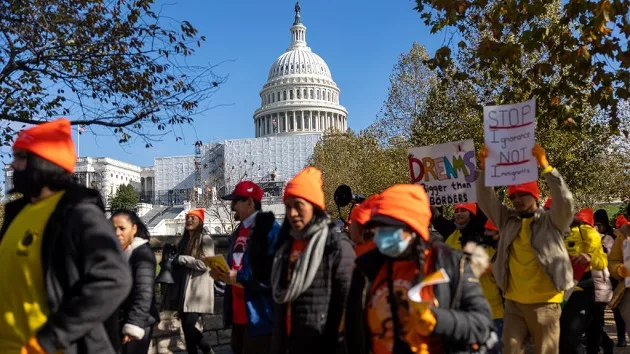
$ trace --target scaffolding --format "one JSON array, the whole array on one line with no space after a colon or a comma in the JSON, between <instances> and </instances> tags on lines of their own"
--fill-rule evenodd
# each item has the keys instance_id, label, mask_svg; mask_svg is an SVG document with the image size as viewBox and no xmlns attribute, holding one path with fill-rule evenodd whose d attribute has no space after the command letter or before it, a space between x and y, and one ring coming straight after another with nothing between
<instances>
[{"instance_id":1,"label":"scaffolding","mask_svg":"<svg viewBox=\"0 0 630 354\"><path fill-rule=\"evenodd\" d=\"M251 180L265 186L266 195L277 197L283 184L308 165L317 143L321 138L321 133L314 133L243 139L226 140L222 142L205 144L196 147L195 155L163 158L155 158L155 185L157 203L164 205L177 205L196 196L198 203L201 196L210 200L216 200L218 196L230 193L236 184L243 180Z\"/></svg>"}]
</instances>

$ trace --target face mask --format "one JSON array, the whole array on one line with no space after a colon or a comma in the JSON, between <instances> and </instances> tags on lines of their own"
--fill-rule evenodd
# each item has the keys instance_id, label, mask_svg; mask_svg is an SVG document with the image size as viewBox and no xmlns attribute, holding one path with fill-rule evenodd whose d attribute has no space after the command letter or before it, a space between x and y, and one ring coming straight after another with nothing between
<instances>
[{"instance_id":1,"label":"face mask","mask_svg":"<svg viewBox=\"0 0 630 354\"><path fill-rule=\"evenodd\" d=\"M385 255L394 258L399 256L407 249L412 239L412 237L402 240L403 228L384 227L380 227L376 229L374 240L375 243L380 252Z\"/></svg>"}]
</instances>

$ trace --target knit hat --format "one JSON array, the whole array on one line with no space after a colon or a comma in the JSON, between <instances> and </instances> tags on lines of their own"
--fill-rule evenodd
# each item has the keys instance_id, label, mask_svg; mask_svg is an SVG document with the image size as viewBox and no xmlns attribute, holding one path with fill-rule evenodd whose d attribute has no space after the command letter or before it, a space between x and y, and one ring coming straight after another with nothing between
<instances>
[{"instance_id":1,"label":"knit hat","mask_svg":"<svg viewBox=\"0 0 630 354\"><path fill-rule=\"evenodd\" d=\"M323 189L322 173L319 169L312 167L307 167L300 172L286 185L283 200L285 200L289 197L296 197L304 199L323 210L325 210L325 201Z\"/></svg>"},{"instance_id":2,"label":"knit hat","mask_svg":"<svg viewBox=\"0 0 630 354\"><path fill-rule=\"evenodd\" d=\"M205 209L201 208L196 208L198 209L193 209L189 211L186 215L186 216L191 215L198 217L200 219L200 223L202 224L204 223L205 215Z\"/></svg>"},{"instance_id":3,"label":"knit hat","mask_svg":"<svg viewBox=\"0 0 630 354\"><path fill-rule=\"evenodd\" d=\"M358 205L353 208L350 216L350 220L359 224L364 225L370 220L373 202L378 198L378 193L369 197L364 201Z\"/></svg>"},{"instance_id":4,"label":"knit hat","mask_svg":"<svg viewBox=\"0 0 630 354\"><path fill-rule=\"evenodd\" d=\"M526 193L532 195L537 201L540 197L540 193L538 185L536 181L531 181L533 182L529 182L521 184L508 186L508 195L510 196L517 193Z\"/></svg>"},{"instance_id":5,"label":"knit hat","mask_svg":"<svg viewBox=\"0 0 630 354\"><path fill-rule=\"evenodd\" d=\"M36 155L61 167L71 173L75 172L74 171L77 158L73 141L72 141L70 120L63 118L44 123L25 130L21 131L13 145L13 150L23 150Z\"/></svg>"},{"instance_id":6,"label":"knit hat","mask_svg":"<svg viewBox=\"0 0 630 354\"><path fill-rule=\"evenodd\" d=\"M402 226L408 226L426 241L429 241L429 232L428 228L430 223L431 213L427 195L424 188L420 185L408 184L399 184L391 187L382 192L373 202L371 217L366 226L373 227L381 225Z\"/></svg>"},{"instance_id":7,"label":"knit hat","mask_svg":"<svg viewBox=\"0 0 630 354\"><path fill-rule=\"evenodd\" d=\"M543 207L545 209L550 209L552 204L552 197L548 197Z\"/></svg>"},{"instance_id":8,"label":"knit hat","mask_svg":"<svg viewBox=\"0 0 630 354\"><path fill-rule=\"evenodd\" d=\"M251 198L257 201L261 201L264 193L262 188L255 183L251 181L242 181L235 186L234 191L230 194L221 197L222 199L227 200L236 200L240 198Z\"/></svg>"},{"instance_id":9,"label":"knit hat","mask_svg":"<svg viewBox=\"0 0 630 354\"><path fill-rule=\"evenodd\" d=\"M489 218L485 224L484 228L488 230L495 231L497 231L498 233L499 230Z\"/></svg>"},{"instance_id":10,"label":"knit hat","mask_svg":"<svg viewBox=\"0 0 630 354\"><path fill-rule=\"evenodd\" d=\"M591 226L594 226L595 221L594 220L594 214L592 209L588 208L585 208L580 210L580 211L576 213L574 219L579 222L587 224Z\"/></svg>"},{"instance_id":11,"label":"knit hat","mask_svg":"<svg viewBox=\"0 0 630 354\"><path fill-rule=\"evenodd\" d=\"M464 209L469 211L471 214L476 215L477 213L477 204L475 203L464 203L460 204L457 204L454 206L454 210L460 209Z\"/></svg>"},{"instance_id":12,"label":"knit hat","mask_svg":"<svg viewBox=\"0 0 630 354\"><path fill-rule=\"evenodd\" d=\"M614 226L618 229L625 225L629 224L630 222L628 222L628 221L624 215L619 215L616 220L616 225Z\"/></svg>"}]
</instances>

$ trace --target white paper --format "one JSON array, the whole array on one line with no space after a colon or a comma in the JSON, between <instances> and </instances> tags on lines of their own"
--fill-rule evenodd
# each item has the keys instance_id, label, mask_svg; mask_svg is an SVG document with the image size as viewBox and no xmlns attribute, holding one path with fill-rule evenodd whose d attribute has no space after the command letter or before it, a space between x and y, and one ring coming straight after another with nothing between
<instances>
[{"instance_id":1,"label":"white paper","mask_svg":"<svg viewBox=\"0 0 630 354\"><path fill-rule=\"evenodd\" d=\"M538 179L537 161L532 154L532 149L535 143L535 121L536 103L534 98L528 101L516 104L484 107L484 139L489 154L485 162L485 186L503 186L514 185L534 181Z\"/></svg>"},{"instance_id":2,"label":"white paper","mask_svg":"<svg viewBox=\"0 0 630 354\"><path fill-rule=\"evenodd\" d=\"M413 148L409 149L409 166L412 182L423 186L428 193L430 205L445 205L477 202L475 183L476 177L476 164L473 140L465 140L437 145Z\"/></svg>"},{"instance_id":3,"label":"white paper","mask_svg":"<svg viewBox=\"0 0 630 354\"><path fill-rule=\"evenodd\" d=\"M450 278L446 272L443 268L441 268L421 281L421 282L408 290L408 299L413 302L420 302L426 300L421 298L421 291L425 286L441 284L450 282Z\"/></svg>"},{"instance_id":4,"label":"white paper","mask_svg":"<svg viewBox=\"0 0 630 354\"><path fill-rule=\"evenodd\" d=\"M623 256L624 266L626 269L630 269L630 240L624 240L623 243ZM626 277L625 280L625 286L626 288L630 287L630 277Z\"/></svg>"}]
</instances>

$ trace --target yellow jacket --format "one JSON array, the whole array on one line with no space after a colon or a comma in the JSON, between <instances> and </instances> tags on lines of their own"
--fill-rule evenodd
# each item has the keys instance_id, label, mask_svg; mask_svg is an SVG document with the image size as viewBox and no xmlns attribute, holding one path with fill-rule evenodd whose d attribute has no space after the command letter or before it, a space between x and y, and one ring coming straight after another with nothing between
<instances>
[{"instance_id":1,"label":"yellow jacket","mask_svg":"<svg viewBox=\"0 0 630 354\"><path fill-rule=\"evenodd\" d=\"M564 240L565 245L570 256L576 256L582 253L588 254L591 258L591 265L587 270L593 269L596 270L605 270L608 266L608 259L607 255L604 251L601 241L601 236L592 226L582 224L584 225L575 226L571 228L570 233Z\"/></svg>"}]
</instances>

